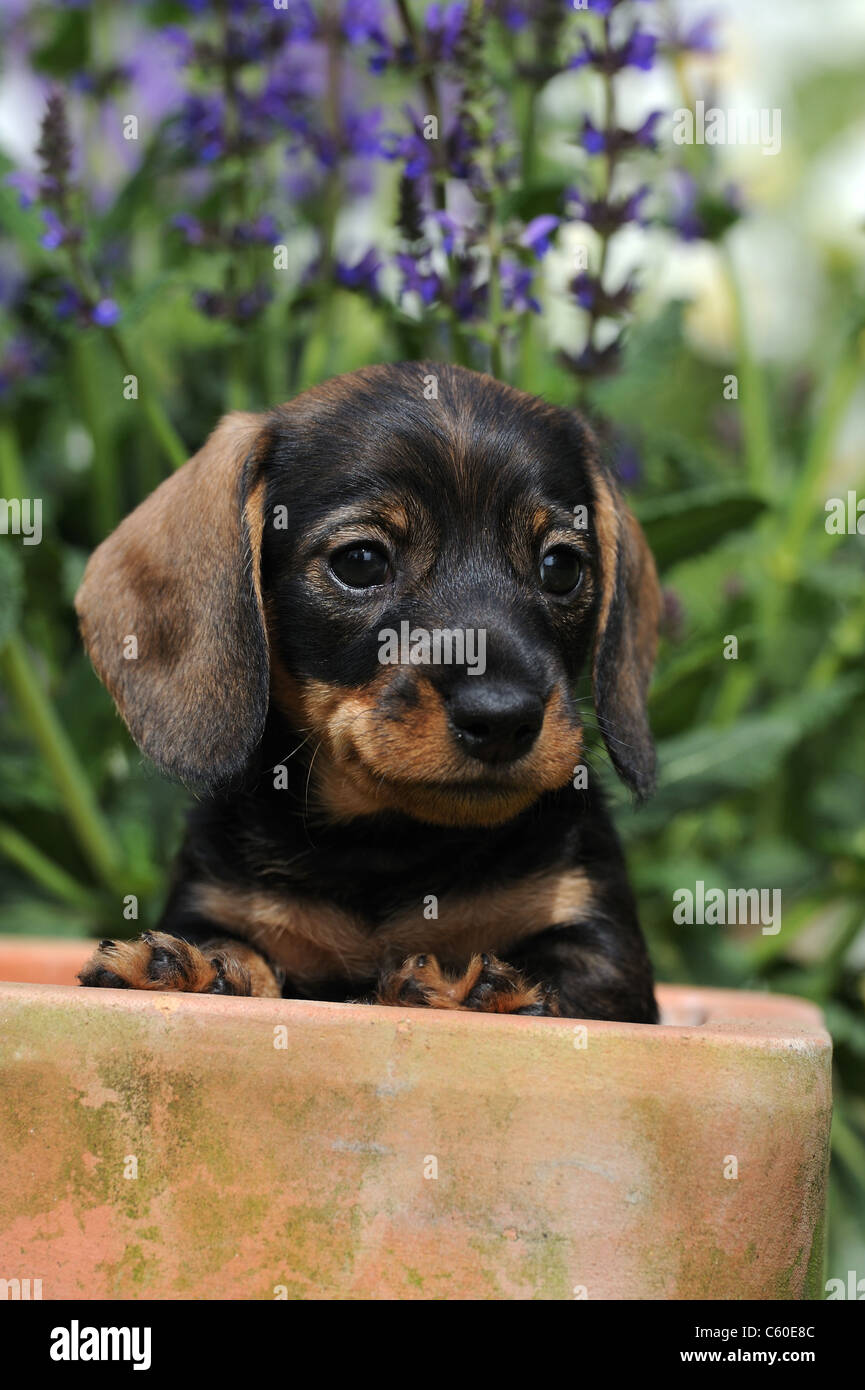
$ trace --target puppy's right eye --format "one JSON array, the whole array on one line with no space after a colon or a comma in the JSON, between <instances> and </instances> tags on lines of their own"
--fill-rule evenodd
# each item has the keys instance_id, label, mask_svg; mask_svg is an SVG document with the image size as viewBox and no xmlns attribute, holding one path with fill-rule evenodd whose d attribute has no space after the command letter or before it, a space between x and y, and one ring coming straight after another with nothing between
<instances>
[{"instance_id":1,"label":"puppy's right eye","mask_svg":"<svg viewBox=\"0 0 865 1390\"><path fill-rule=\"evenodd\" d=\"M360 589L372 587L385 583L389 576L390 568L387 556L378 546L365 543L352 543L335 551L329 558L329 567L338 580L349 587Z\"/></svg>"},{"instance_id":2,"label":"puppy's right eye","mask_svg":"<svg viewBox=\"0 0 865 1390\"><path fill-rule=\"evenodd\" d=\"M559 545L554 547L543 556L540 566L540 577L542 586L547 592L561 596L569 594L579 586L582 576L582 563L580 553L571 546Z\"/></svg>"}]
</instances>

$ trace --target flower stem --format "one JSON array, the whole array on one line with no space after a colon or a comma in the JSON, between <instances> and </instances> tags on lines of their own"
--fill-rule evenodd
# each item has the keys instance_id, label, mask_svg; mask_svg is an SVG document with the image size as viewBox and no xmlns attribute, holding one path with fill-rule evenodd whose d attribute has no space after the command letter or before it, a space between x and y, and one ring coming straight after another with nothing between
<instances>
[{"instance_id":1,"label":"flower stem","mask_svg":"<svg viewBox=\"0 0 865 1390\"><path fill-rule=\"evenodd\" d=\"M750 348L745 307L740 285L727 248L727 272L734 303L737 362L740 378L740 395L746 462L750 482L755 491L770 500L770 490L774 472L774 464L768 393L764 374Z\"/></svg>"},{"instance_id":2,"label":"flower stem","mask_svg":"<svg viewBox=\"0 0 865 1390\"><path fill-rule=\"evenodd\" d=\"M159 402L142 379L140 370L135 366L124 338L114 325L101 326L101 331L121 364L125 375L134 376L138 383L138 399L143 408L145 418L155 440L175 469L182 466L188 456L188 452L182 440ZM87 303L93 304L98 301L99 291L86 265L75 246L69 246L69 264L76 287Z\"/></svg>"},{"instance_id":3,"label":"flower stem","mask_svg":"<svg viewBox=\"0 0 865 1390\"><path fill-rule=\"evenodd\" d=\"M341 179L336 156L326 176L322 200L321 237L321 260L318 272L320 290L317 328L310 334L301 370L301 387L305 388L327 377L332 368L335 341L337 334L334 305L336 261L335 237L337 220L341 203ZM328 128L334 147L334 151L338 150L341 138L341 98L342 68L338 9L332 0L327 0L324 15L324 36L326 48L327 72L326 96Z\"/></svg>"},{"instance_id":4,"label":"flower stem","mask_svg":"<svg viewBox=\"0 0 865 1390\"><path fill-rule=\"evenodd\" d=\"M416 26L407 0L395 0L396 6L406 38L414 52L420 66L419 70L420 80L428 109L425 114L435 117L439 137L443 135L439 93L433 68L423 51L423 43ZM443 182L441 161L438 156L439 146L435 142L434 147L435 158L433 170L433 193L437 210L444 211L446 204L445 187Z\"/></svg>"},{"instance_id":5,"label":"flower stem","mask_svg":"<svg viewBox=\"0 0 865 1390\"><path fill-rule=\"evenodd\" d=\"M612 197L616 163L616 154L611 137L617 123L616 98L613 75L606 71L603 76L604 99L605 103L604 116L604 128L608 133L608 138L604 164L605 170L601 199L608 204ZM600 234L600 250L597 271L598 286L602 290L607 264L612 233L604 227ZM596 330L600 315L595 305L591 310L587 336L587 347L591 348L596 346ZM610 23L609 16L604 16L604 34L605 46L608 50L611 45Z\"/></svg>"},{"instance_id":6,"label":"flower stem","mask_svg":"<svg viewBox=\"0 0 865 1390\"><path fill-rule=\"evenodd\" d=\"M36 883L56 898L63 902L92 914L98 910L98 898L10 825L0 822L0 853L24 872Z\"/></svg>"},{"instance_id":7,"label":"flower stem","mask_svg":"<svg viewBox=\"0 0 865 1390\"><path fill-rule=\"evenodd\" d=\"M24 642L17 633L13 633L0 651L0 672L54 779L79 842L98 879L108 888L116 887L122 855L98 807L89 781L51 703L45 693Z\"/></svg>"},{"instance_id":8,"label":"flower stem","mask_svg":"<svg viewBox=\"0 0 865 1390\"><path fill-rule=\"evenodd\" d=\"M823 515L820 502L821 493L826 490L828 477L833 463L833 446L849 409L854 394L862 379L862 360L854 353L845 353L833 370L792 497L783 545L779 553L785 572L793 579L799 575L806 539L815 515Z\"/></svg>"},{"instance_id":9,"label":"flower stem","mask_svg":"<svg viewBox=\"0 0 865 1390\"><path fill-rule=\"evenodd\" d=\"M73 365L77 396L82 414L93 443L93 456L91 468L92 490L97 534L101 537L111 533L119 519L119 505L116 474L98 386L101 374L99 370L101 354L94 350L94 340L88 335L75 340L73 347Z\"/></svg>"},{"instance_id":10,"label":"flower stem","mask_svg":"<svg viewBox=\"0 0 865 1390\"><path fill-rule=\"evenodd\" d=\"M231 162L231 173L227 199L229 227L242 223L247 211L247 186L239 137L240 133L239 96L235 67L230 48L230 0L222 0L221 6L223 39L223 56L222 71L225 118L225 155ZM247 358L244 340L240 339L229 347L228 367L227 402L229 409L245 409L248 403ZM242 254L239 249L230 246L225 274L225 293L227 303L232 307L236 303L240 281L239 271L242 263Z\"/></svg>"},{"instance_id":11,"label":"flower stem","mask_svg":"<svg viewBox=\"0 0 865 1390\"><path fill-rule=\"evenodd\" d=\"M11 422L5 419L0 419L0 487L5 498L22 497L24 493L24 481L16 435Z\"/></svg>"},{"instance_id":12,"label":"flower stem","mask_svg":"<svg viewBox=\"0 0 865 1390\"><path fill-rule=\"evenodd\" d=\"M604 171L600 200L608 205L612 198L616 170L617 152L612 138L617 122L615 83L614 74L605 70L602 74L604 101L603 129L607 132L607 142L604 161ZM614 233L608 227L602 227L598 233L600 245L596 276L599 293L603 291L611 240ZM597 347L597 326L602 316L597 300L588 308L585 348L588 352ZM609 16L605 14L603 21L604 48L607 52L613 46ZM585 402L590 377L587 375L578 380L578 399L581 404Z\"/></svg>"},{"instance_id":13,"label":"flower stem","mask_svg":"<svg viewBox=\"0 0 865 1390\"><path fill-rule=\"evenodd\" d=\"M179 468L186 462L189 452L160 403L142 379L139 371L134 365L126 343L115 327L110 327L103 330L108 341L127 375L135 375L138 380L139 401L154 439L174 468Z\"/></svg>"},{"instance_id":14,"label":"flower stem","mask_svg":"<svg viewBox=\"0 0 865 1390\"><path fill-rule=\"evenodd\" d=\"M834 458L833 447L861 378L861 364L856 353L845 351L831 373L822 404L812 431L802 468L795 480L788 508L776 511L774 528L768 537L767 572L771 581L763 590L761 609L761 629L764 634L765 664L768 670L783 657L785 618L790 619L810 533L815 520L826 516L820 505L821 492L827 489ZM850 614L845 614L822 650L814 671L806 680L807 684L824 684L826 671L837 672L849 645Z\"/></svg>"},{"instance_id":15,"label":"flower stem","mask_svg":"<svg viewBox=\"0 0 865 1390\"><path fill-rule=\"evenodd\" d=\"M501 244L495 221L491 215L488 227L488 239L490 254L489 295L489 316L491 364L491 374L500 381L505 380L505 360L504 345L505 329L503 321L503 301L501 281Z\"/></svg>"}]
</instances>

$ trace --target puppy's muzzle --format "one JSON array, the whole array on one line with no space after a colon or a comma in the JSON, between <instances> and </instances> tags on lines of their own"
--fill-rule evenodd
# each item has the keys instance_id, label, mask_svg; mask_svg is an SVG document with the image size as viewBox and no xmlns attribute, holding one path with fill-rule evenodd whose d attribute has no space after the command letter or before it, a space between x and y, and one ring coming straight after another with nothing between
<instances>
[{"instance_id":1,"label":"puppy's muzzle","mask_svg":"<svg viewBox=\"0 0 865 1390\"><path fill-rule=\"evenodd\" d=\"M538 695L518 685L482 679L466 679L453 690L447 703L450 728L457 743L465 754L484 763L501 765L512 763L528 753L536 741L544 720L544 704Z\"/></svg>"}]
</instances>

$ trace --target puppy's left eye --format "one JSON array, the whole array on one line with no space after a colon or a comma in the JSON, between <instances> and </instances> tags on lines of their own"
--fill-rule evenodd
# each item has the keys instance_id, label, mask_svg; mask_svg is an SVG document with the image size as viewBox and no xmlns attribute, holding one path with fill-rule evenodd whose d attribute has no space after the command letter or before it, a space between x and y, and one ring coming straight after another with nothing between
<instances>
[{"instance_id":1,"label":"puppy's left eye","mask_svg":"<svg viewBox=\"0 0 865 1390\"><path fill-rule=\"evenodd\" d=\"M388 559L383 550L373 544L361 543L352 543L335 551L329 558L329 566L334 575L344 584L350 587L362 589L383 584L388 578L390 570Z\"/></svg>"},{"instance_id":2,"label":"puppy's left eye","mask_svg":"<svg viewBox=\"0 0 865 1390\"><path fill-rule=\"evenodd\" d=\"M579 586L582 576L582 561L579 552L571 547L561 545L553 548L542 557L540 564L540 577L542 587L549 593L560 595L569 594Z\"/></svg>"}]
</instances>

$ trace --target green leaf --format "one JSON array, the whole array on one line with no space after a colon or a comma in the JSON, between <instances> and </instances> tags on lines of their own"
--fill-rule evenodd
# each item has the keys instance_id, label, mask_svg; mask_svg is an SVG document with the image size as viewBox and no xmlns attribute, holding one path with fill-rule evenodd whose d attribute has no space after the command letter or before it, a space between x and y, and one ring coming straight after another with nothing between
<instances>
[{"instance_id":1,"label":"green leaf","mask_svg":"<svg viewBox=\"0 0 865 1390\"><path fill-rule=\"evenodd\" d=\"M0 743L0 808L19 817L26 808L55 813L61 808L56 789L43 763L26 747L5 734Z\"/></svg>"},{"instance_id":2,"label":"green leaf","mask_svg":"<svg viewBox=\"0 0 865 1390\"><path fill-rule=\"evenodd\" d=\"M813 155L845 129L853 127L861 111L862 71L861 62L852 66L820 70L812 76L806 76L796 84L795 118L796 138L805 156Z\"/></svg>"},{"instance_id":3,"label":"green leaf","mask_svg":"<svg viewBox=\"0 0 865 1390\"><path fill-rule=\"evenodd\" d=\"M4 645L10 635L17 627L21 609L23 589L23 583L20 559L11 542L7 541L0 545L0 648Z\"/></svg>"},{"instance_id":4,"label":"green leaf","mask_svg":"<svg viewBox=\"0 0 865 1390\"><path fill-rule=\"evenodd\" d=\"M6 182L7 176L17 169L13 161L4 156L0 156L0 224L6 237L18 243L20 247L36 254L41 257L45 255L40 245L40 238L45 229L39 209L34 204L26 208L21 206L21 197L17 189Z\"/></svg>"},{"instance_id":5,"label":"green leaf","mask_svg":"<svg viewBox=\"0 0 865 1390\"><path fill-rule=\"evenodd\" d=\"M734 725L722 728L706 727L665 741L659 745L660 788L666 813L673 803L678 806L701 804L710 794L757 789L775 774L786 756L807 736L822 728L841 713L863 690L863 679L857 675L838 680L833 686L817 691L806 691L777 702L767 713L742 718Z\"/></svg>"},{"instance_id":6,"label":"green leaf","mask_svg":"<svg viewBox=\"0 0 865 1390\"><path fill-rule=\"evenodd\" d=\"M63 77L79 71L87 66L89 55L89 34L90 16L82 9L73 9L59 15L53 33L48 41L32 54L32 64L35 69L52 77Z\"/></svg>"},{"instance_id":7,"label":"green leaf","mask_svg":"<svg viewBox=\"0 0 865 1390\"><path fill-rule=\"evenodd\" d=\"M699 196L696 211L703 228L702 235L705 240L717 241L740 219L741 213L732 205L728 198L707 190Z\"/></svg>"},{"instance_id":8,"label":"green leaf","mask_svg":"<svg viewBox=\"0 0 865 1390\"><path fill-rule=\"evenodd\" d=\"M674 696L681 682L695 673L702 672L711 667L717 667L721 651L721 645L716 635L698 642L693 641L686 647L670 652L660 666L650 691L650 704L653 710L669 697ZM753 637L755 630L752 625L738 625L737 630L740 648Z\"/></svg>"},{"instance_id":9,"label":"green leaf","mask_svg":"<svg viewBox=\"0 0 865 1390\"><path fill-rule=\"evenodd\" d=\"M100 923L94 921L93 914L75 910L67 903L56 903L47 898L19 890L2 899L3 934L37 937L41 936L77 937L94 935Z\"/></svg>"},{"instance_id":10,"label":"green leaf","mask_svg":"<svg viewBox=\"0 0 865 1390\"><path fill-rule=\"evenodd\" d=\"M859 1059L865 1062L865 1021L840 1002L829 1001L824 1007L827 1026L830 1030L836 1043L849 1046Z\"/></svg>"},{"instance_id":11,"label":"green leaf","mask_svg":"<svg viewBox=\"0 0 865 1390\"><path fill-rule=\"evenodd\" d=\"M563 176L529 184L522 184L515 189L509 191L502 200L500 211L503 218L518 217L523 221L528 222L537 216L546 214L561 215L569 180Z\"/></svg>"},{"instance_id":12,"label":"green leaf","mask_svg":"<svg viewBox=\"0 0 865 1390\"><path fill-rule=\"evenodd\" d=\"M663 569L710 549L728 534L748 526L765 510L767 503L763 498L739 485L730 485L721 483L646 500L634 501L634 509L644 530L659 567Z\"/></svg>"}]
</instances>

